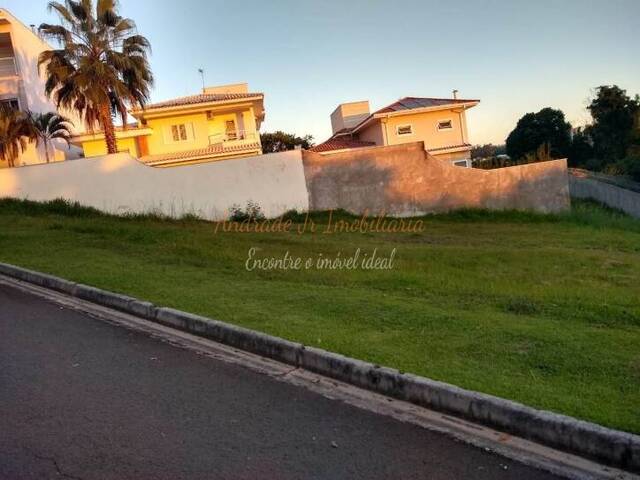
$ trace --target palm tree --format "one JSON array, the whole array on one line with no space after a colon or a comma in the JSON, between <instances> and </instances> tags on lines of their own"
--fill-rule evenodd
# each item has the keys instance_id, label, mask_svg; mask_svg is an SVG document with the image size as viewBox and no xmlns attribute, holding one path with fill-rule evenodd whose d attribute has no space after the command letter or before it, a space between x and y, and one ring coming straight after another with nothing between
<instances>
[{"instance_id":1,"label":"palm tree","mask_svg":"<svg viewBox=\"0 0 640 480\"><path fill-rule=\"evenodd\" d=\"M127 107L143 107L149 97L149 90L153 83L153 78L147 58L151 46L146 38L136 33L135 22L117 15L115 0L97 0L95 8L92 0L65 0L64 4L57 2L49 2L49 9L55 11L60 18L60 25L41 24L39 30L44 36L57 42L61 48L42 52L39 58L39 66L43 67L46 74L45 92L61 108L77 111L91 130L98 124L104 132L108 153L116 153L117 149L113 117L119 114L126 129Z\"/></svg>"},{"instance_id":2,"label":"palm tree","mask_svg":"<svg viewBox=\"0 0 640 480\"><path fill-rule=\"evenodd\" d=\"M15 167L15 161L20 153L24 152L29 141L35 138L35 132L27 114L7 107L0 107L0 159L7 161L9 167Z\"/></svg>"},{"instance_id":3,"label":"palm tree","mask_svg":"<svg viewBox=\"0 0 640 480\"><path fill-rule=\"evenodd\" d=\"M69 145L70 143L72 122L66 118L54 112L31 114L30 117L38 145L41 141L44 146L46 158L46 162L50 163L49 151L49 147L53 139L62 139Z\"/></svg>"}]
</instances>

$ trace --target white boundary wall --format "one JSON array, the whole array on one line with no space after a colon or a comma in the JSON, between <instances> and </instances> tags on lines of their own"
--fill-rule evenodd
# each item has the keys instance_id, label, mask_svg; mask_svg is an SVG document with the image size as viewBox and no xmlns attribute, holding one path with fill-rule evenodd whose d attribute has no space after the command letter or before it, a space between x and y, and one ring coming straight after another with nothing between
<instances>
[{"instance_id":1,"label":"white boundary wall","mask_svg":"<svg viewBox=\"0 0 640 480\"><path fill-rule=\"evenodd\" d=\"M15 168L0 169L0 196L43 201L62 198L112 213L161 213L174 217L192 213L212 221L226 218L228 209L235 204L245 207L248 200L257 203L267 217L276 217L288 210L308 211L309 204L301 152L295 150L280 153L169 168L157 168L146 166L127 154L121 154Z\"/></svg>"},{"instance_id":2,"label":"white boundary wall","mask_svg":"<svg viewBox=\"0 0 640 480\"><path fill-rule=\"evenodd\" d=\"M636 218L640 218L640 193L592 178L572 172L569 176L569 184L571 196L578 198L582 198L593 199L613 208L619 209Z\"/></svg>"}]
</instances>

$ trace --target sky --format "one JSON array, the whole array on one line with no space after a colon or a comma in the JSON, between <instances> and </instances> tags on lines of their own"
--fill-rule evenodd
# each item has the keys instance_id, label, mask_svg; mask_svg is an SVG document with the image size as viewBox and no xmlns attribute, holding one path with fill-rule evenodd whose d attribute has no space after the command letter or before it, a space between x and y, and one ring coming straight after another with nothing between
<instances>
[{"instance_id":1,"label":"sky","mask_svg":"<svg viewBox=\"0 0 640 480\"><path fill-rule=\"evenodd\" d=\"M439 0L341 0L251 0L233 1L211 0L119 0L120 14L135 20L140 34L146 36L152 44L151 64L155 78L152 102L197 93L203 88L198 68L204 69L206 85L248 82L251 90L265 93L266 118L261 131L282 130L300 135L311 134L319 143L331 135L329 115L340 102L368 100L374 111L405 96L450 97L453 89L459 90L459 98L481 99L481 103L467 112L471 143L502 143L521 115L547 107L560 108L575 127L590 121L586 106L598 85L617 84L632 95L640 94L640 58L638 51L640 28L640 0ZM56 23L56 15L47 11L47 0L4 0L1 4L26 24Z\"/></svg>"}]
</instances>

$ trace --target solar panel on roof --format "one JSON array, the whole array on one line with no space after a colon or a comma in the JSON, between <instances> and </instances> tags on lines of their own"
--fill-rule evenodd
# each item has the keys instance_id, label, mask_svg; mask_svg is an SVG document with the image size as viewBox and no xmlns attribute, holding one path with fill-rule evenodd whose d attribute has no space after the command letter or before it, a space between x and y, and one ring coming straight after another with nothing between
<instances>
[{"instance_id":1,"label":"solar panel on roof","mask_svg":"<svg viewBox=\"0 0 640 480\"><path fill-rule=\"evenodd\" d=\"M420 108L425 106L424 103L424 99L412 99L408 102L409 104L409 108Z\"/></svg>"},{"instance_id":2,"label":"solar panel on roof","mask_svg":"<svg viewBox=\"0 0 640 480\"><path fill-rule=\"evenodd\" d=\"M421 108L425 106L426 106L425 99L417 98L407 98L398 103L402 104L403 109L410 109Z\"/></svg>"}]
</instances>

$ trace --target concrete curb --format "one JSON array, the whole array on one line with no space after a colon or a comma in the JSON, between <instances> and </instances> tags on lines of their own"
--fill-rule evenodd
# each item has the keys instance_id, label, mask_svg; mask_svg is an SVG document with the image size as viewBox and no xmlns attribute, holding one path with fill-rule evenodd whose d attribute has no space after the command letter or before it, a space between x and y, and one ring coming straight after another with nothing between
<instances>
[{"instance_id":1,"label":"concrete curb","mask_svg":"<svg viewBox=\"0 0 640 480\"><path fill-rule=\"evenodd\" d=\"M563 415L534 409L518 403L492 396L463 389L455 386L372 364L211 319L169 308L157 307L151 303L7 264L0 263L1 274L57 291L214 340L233 347L267 357L366 389L435 410L448 413L558 449L586 457L633 472L640 472L640 436L611 429Z\"/></svg>"}]
</instances>

